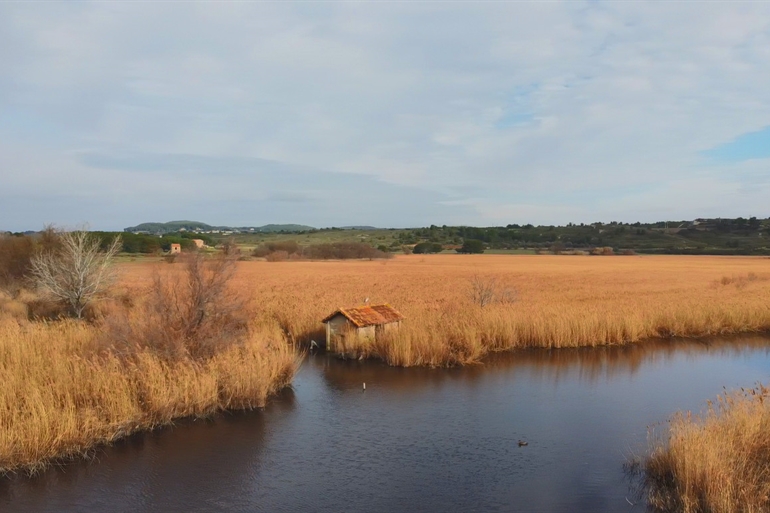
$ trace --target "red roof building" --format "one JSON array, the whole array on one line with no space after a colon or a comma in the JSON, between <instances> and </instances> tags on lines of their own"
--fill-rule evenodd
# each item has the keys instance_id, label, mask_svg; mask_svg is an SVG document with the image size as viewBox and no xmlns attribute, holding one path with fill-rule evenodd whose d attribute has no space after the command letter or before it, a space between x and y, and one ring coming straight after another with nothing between
<instances>
[{"instance_id":1,"label":"red roof building","mask_svg":"<svg viewBox=\"0 0 770 513\"><path fill-rule=\"evenodd\" d=\"M367 305L351 308L339 308L322 320L326 327L326 345L327 351L340 353L344 354L374 340L380 335L400 326L405 317L389 304L380 304L378 305Z\"/></svg>"}]
</instances>

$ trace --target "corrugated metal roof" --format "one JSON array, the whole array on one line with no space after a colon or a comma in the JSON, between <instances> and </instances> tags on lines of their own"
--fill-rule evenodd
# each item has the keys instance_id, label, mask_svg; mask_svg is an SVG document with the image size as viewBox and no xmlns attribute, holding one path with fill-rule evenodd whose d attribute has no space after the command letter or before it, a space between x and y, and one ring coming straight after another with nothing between
<instances>
[{"instance_id":1,"label":"corrugated metal roof","mask_svg":"<svg viewBox=\"0 0 770 513\"><path fill-rule=\"evenodd\" d=\"M388 304L380 304L378 305L368 305L351 308L340 308L322 320L323 324L327 322L337 315L340 314L344 316L357 327L362 327L386 324L399 321L404 319L403 315Z\"/></svg>"}]
</instances>

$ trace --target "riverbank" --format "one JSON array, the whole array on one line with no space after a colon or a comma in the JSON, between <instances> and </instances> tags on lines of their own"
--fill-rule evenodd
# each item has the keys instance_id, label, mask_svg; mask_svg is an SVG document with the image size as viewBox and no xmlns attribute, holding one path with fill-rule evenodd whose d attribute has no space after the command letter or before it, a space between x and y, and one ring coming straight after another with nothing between
<instances>
[{"instance_id":1,"label":"riverbank","mask_svg":"<svg viewBox=\"0 0 770 513\"><path fill-rule=\"evenodd\" d=\"M72 511L92 512L133 511L213 511L231 513L310 511L328 513L344 511L454 513L473 511L525 511L535 513L609 513L645 511L645 505L631 492L622 464L628 452L640 454L647 446L647 424L665 421L675 410L699 410L704 398L717 396L723 384L749 385L767 377L770 366L770 339L752 336L650 343L552 351L536 349L491 355L483 364L443 369L391 367L375 361L342 361L321 352L307 356L289 389L270 400L263 412L216 415L213 421L175 423L173 428L134 436L119 444L99 450L97 462L76 462L26 480L23 476L0 480L0 512L9 513Z\"/></svg>"},{"instance_id":2,"label":"riverbank","mask_svg":"<svg viewBox=\"0 0 770 513\"><path fill-rule=\"evenodd\" d=\"M0 321L0 471L36 472L58 460L88 456L98 445L111 443L134 432L149 430L183 417L204 417L221 410L263 407L270 396L290 384L297 367L296 352L286 344L280 332L253 325L241 343L224 348L209 358L202 359L180 356L170 358L147 348L128 351L104 343L102 330L98 326L76 321L30 322L20 318L7 317Z\"/></svg>"},{"instance_id":3,"label":"riverbank","mask_svg":"<svg viewBox=\"0 0 770 513\"><path fill-rule=\"evenodd\" d=\"M754 389L727 393L708 405L708 409L704 414L679 413L671 419L667 434L654 441L654 448L644 463L645 482L649 503L657 511L691 513L725 513L767 511L770 507L770 477L767 470L770 466L770 390L762 385Z\"/></svg>"}]
</instances>

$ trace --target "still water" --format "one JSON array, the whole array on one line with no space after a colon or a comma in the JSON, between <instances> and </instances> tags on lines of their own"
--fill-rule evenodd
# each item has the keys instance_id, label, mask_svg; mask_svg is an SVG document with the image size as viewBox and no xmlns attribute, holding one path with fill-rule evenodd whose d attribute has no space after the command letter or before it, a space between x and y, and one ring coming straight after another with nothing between
<instances>
[{"instance_id":1,"label":"still water","mask_svg":"<svg viewBox=\"0 0 770 513\"><path fill-rule=\"evenodd\" d=\"M73 463L31 479L18 476L0 480L0 511L5 513L60 512L489 512L602 512L645 511L622 465L628 458L645 450L649 425L662 429L668 416L679 408L697 411L723 390L766 381L770 370L770 340L750 337L727 340L653 342L620 348L545 351L532 350L497 356L480 365L454 369L398 369L371 362L343 362L320 354L305 360L292 388L271 402L265 410L220 416L208 421L187 421L155 433L136 436L113 447L101 450L93 461Z\"/></svg>"}]
</instances>

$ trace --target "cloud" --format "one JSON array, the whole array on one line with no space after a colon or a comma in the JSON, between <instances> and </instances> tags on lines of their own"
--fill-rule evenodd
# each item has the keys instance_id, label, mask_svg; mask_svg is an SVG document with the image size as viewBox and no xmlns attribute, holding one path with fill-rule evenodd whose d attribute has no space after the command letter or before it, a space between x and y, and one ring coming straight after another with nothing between
<instances>
[{"instance_id":1,"label":"cloud","mask_svg":"<svg viewBox=\"0 0 770 513\"><path fill-rule=\"evenodd\" d=\"M767 167L745 167L741 155L768 156L739 149L770 122L770 7L761 3L568 2L453 4L416 3L318 4L233 3L221 5L164 3L148 4L115 3L39 4L0 4L0 168L3 228L35 228L38 220L88 219L95 228L119 228L145 220L219 215L202 221L244 225L282 221L284 215L304 224L369 224L380 225L534 223L659 219L664 211L677 218L741 214L770 215L751 187L768 175ZM728 199L713 196L719 190L736 192ZM687 201L676 198L686 183ZM221 205L250 205L240 210Z\"/></svg>"},{"instance_id":2,"label":"cloud","mask_svg":"<svg viewBox=\"0 0 770 513\"><path fill-rule=\"evenodd\" d=\"M447 196L432 190L384 182L371 175L334 172L248 157L215 157L185 154L119 153L81 152L73 155L55 181L45 182L45 171L16 175L0 193L0 218L37 227L53 222L72 226L89 220L91 225L126 226L137 224L147 219L203 219L217 225L258 225L270 220L280 223L311 224L315 226L342 226L352 219L356 224L379 225L384 218L397 227L427 225L446 218L459 223L469 212L442 204ZM0 163L14 153L0 154ZM30 168L40 168L30 160L26 160ZM70 194L62 195L58 191L69 188ZM59 212L58 218L50 218L52 211ZM47 162L49 157L41 156L41 162ZM19 152L26 157L27 150Z\"/></svg>"}]
</instances>

